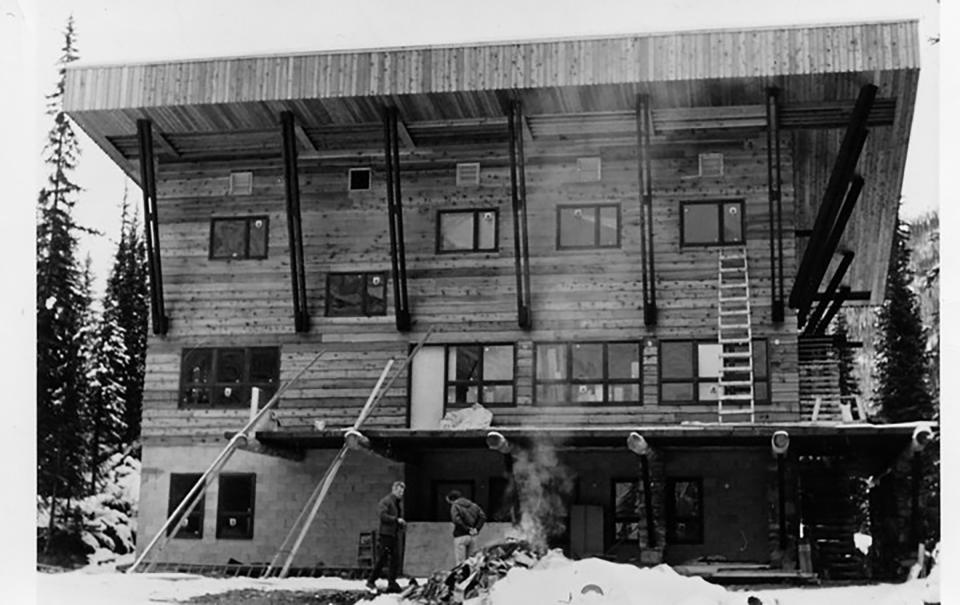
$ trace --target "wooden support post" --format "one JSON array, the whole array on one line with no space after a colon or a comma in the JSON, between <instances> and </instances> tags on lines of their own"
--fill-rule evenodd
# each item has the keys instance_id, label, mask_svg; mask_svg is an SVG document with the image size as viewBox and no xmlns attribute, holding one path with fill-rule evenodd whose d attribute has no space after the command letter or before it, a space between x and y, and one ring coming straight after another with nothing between
<instances>
[{"instance_id":1,"label":"wooden support post","mask_svg":"<svg viewBox=\"0 0 960 605\"><path fill-rule=\"evenodd\" d=\"M846 293L850 290L849 286L841 286L838 290L837 296L834 300L826 313L814 331L815 336L825 334L825 331L829 324L839 311L846 299Z\"/></svg>"},{"instance_id":2,"label":"wooden support post","mask_svg":"<svg viewBox=\"0 0 960 605\"><path fill-rule=\"evenodd\" d=\"M835 300L835 295L845 274L853 260L855 253L851 251L844 251L838 266L826 289L820 298L816 307L807 319L804 328L803 335L812 335L819 323L831 301Z\"/></svg>"},{"instance_id":3,"label":"wooden support post","mask_svg":"<svg viewBox=\"0 0 960 605\"><path fill-rule=\"evenodd\" d=\"M284 111L281 115L282 136L288 236L290 253L291 278L295 332L300 333L309 331L309 314L307 308L307 302L305 282L305 272L297 161L297 147L295 119L292 112Z\"/></svg>"},{"instance_id":4,"label":"wooden support post","mask_svg":"<svg viewBox=\"0 0 960 605\"><path fill-rule=\"evenodd\" d=\"M819 282L812 284L811 274L817 256L826 253L828 258L834 251L826 249L824 241L834 223L842 202L842 196L854 171L867 135L866 124L878 89L876 85L868 84L861 88L829 179L814 225L812 235L798 269L797 276L790 294L789 303L792 308L801 308L809 305L809 297L819 289Z\"/></svg>"},{"instance_id":5,"label":"wooden support post","mask_svg":"<svg viewBox=\"0 0 960 605\"><path fill-rule=\"evenodd\" d=\"M913 452L911 456L911 510L910 514L911 526L911 543L916 544L921 543L923 539L920 515L920 495L922 476L922 469L921 460L918 452Z\"/></svg>"},{"instance_id":6,"label":"wooden support post","mask_svg":"<svg viewBox=\"0 0 960 605\"><path fill-rule=\"evenodd\" d=\"M150 293L152 330L154 334L165 335L168 330L168 320L165 314L162 277L161 255L160 251L155 172L155 161L152 136L152 122L147 119L137 119L137 134L139 149L139 160L144 206L144 221Z\"/></svg>"},{"instance_id":7,"label":"wooden support post","mask_svg":"<svg viewBox=\"0 0 960 605\"><path fill-rule=\"evenodd\" d=\"M384 112L385 144L384 154L386 174L388 214L395 313L397 331L409 331L411 327L411 319L408 302L403 225L399 160L398 110L394 107L385 107Z\"/></svg>"},{"instance_id":8,"label":"wooden support post","mask_svg":"<svg viewBox=\"0 0 960 605\"><path fill-rule=\"evenodd\" d=\"M652 115L648 95L637 95L636 116L638 144L638 168L641 214L640 230L641 244L641 268L644 324L649 327L657 324L657 315L653 234L653 211L651 142L652 126Z\"/></svg>"},{"instance_id":9,"label":"wooden support post","mask_svg":"<svg viewBox=\"0 0 960 605\"><path fill-rule=\"evenodd\" d=\"M649 455L640 455L641 467L641 475L644 493L644 508L646 521L647 539L647 546L652 548L657 546L656 525L655 527L653 504L652 484L649 467Z\"/></svg>"},{"instance_id":10,"label":"wooden support post","mask_svg":"<svg viewBox=\"0 0 960 605\"><path fill-rule=\"evenodd\" d=\"M784 322L783 274L782 192L780 157L780 138L778 104L777 99L779 91L775 88L768 88L766 102L767 159L768 177L768 208L769 212L772 320L776 323Z\"/></svg>"},{"instance_id":11,"label":"wooden support post","mask_svg":"<svg viewBox=\"0 0 960 605\"><path fill-rule=\"evenodd\" d=\"M530 275L526 208L525 163L523 148L523 115L521 101L515 100L510 103L508 114L510 169L514 238L514 242L518 319L519 327L528 331L532 326L532 318L530 304Z\"/></svg>"},{"instance_id":12,"label":"wooden support post","mask_svg":"<svg viewBox=\"0 0 960 605\"><path fill-rule=\"evenodd\" d=\"M785 460L785 454L776 454L777 459L778 491L778 512L779 534L779 547L781 551L785 551L787 547L786 508L786 483Z\"/></svg>"}]
</instances>

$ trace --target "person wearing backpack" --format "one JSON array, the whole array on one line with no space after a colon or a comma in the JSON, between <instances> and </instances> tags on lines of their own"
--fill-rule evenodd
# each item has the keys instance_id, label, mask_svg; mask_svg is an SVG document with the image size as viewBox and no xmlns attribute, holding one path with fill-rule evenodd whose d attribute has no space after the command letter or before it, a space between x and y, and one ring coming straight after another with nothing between
<instances>
[{"instance_id":1,"label":"person wearing backpack","mask_svg":"<svg viewBox=\"0 0 960 605\"><path fill-rule=\"evenodd\" d=\"M455 564L460 564L477 552L477 536L486 521L486 515L480 506L465 497L457 490L453 490L446 495L446 500L451 506L450 514L453 526Z\"/></svg>"}]
</instances>

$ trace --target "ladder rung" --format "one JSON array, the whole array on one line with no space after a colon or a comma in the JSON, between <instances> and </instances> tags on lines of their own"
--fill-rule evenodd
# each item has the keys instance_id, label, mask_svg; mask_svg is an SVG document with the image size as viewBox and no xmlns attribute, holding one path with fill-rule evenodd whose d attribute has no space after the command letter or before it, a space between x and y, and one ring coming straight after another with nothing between
<instances>
[{"instance_id":1,"label":"ladder rung","mask_svg":"<svg viewBox=\"0 0 960 605\"><path fill-rule=\"evenodd\" d=\"M749 297L745 296L739 297L722 297L722 296L717 299L721 302L745 302L749 300Z\"/></svg>"},{"instance_id":2,"label":"ladder rung","mask_svg":"<svg viewBox=\"0 0 960 605\"><path fill-rule=\"evenodd\" d=\"M753 410L749 408L744 408L740 409L720 410L717 412L721 415L744 414L753 414Z\"/></svg>"},{"instance_id":3,"label":"ladder rung","mask_svg":"<svg viewBox=\"0 0 960 605\"><path fill-rule=\"evenodd\" d=\"M740 352L721 352L721 358L730 359L742 359L752 357L751 352L747 351Z\"/></svg>"},{"instance_id":4,"label":"ladder rung","mask_svg":"<svg viewBox=\"0 0 960 605\"><path fill-rule=\"evenodd\" d=\"M751 402L753 399L753 395L745 394L739 395L726 395L721 398L721 402L733 401L738 402Z\"/></svg>"},{"instance_id":5,"label":"ladder rung","mask_svg":"<svg viewBox=\"0 0 960 605\"><path fill-rule=\"evenodd\" d=\"M727 329L736 329L745 330L750 328L751 324L728 324L720 323L719 326L720 330Z\"/></svg>"},{"instance_id":6,"label":"ladder rung","mask_svg":"<svg viewBox=\"0 0 960 605\"><path fill-rule=\"evenodd\" d=\"M718 384L722 387L747 387L753 384L753 380L742 381L744 380L732 381L723 381L721 378Z\"/></svg>"}]
</instances>

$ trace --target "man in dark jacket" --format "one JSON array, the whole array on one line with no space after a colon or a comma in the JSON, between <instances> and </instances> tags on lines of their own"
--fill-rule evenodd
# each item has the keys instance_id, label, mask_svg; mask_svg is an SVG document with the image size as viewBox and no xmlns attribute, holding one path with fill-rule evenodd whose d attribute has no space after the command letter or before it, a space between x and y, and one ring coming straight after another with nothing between
<instances>
[{"instance_id":1,"label":"man in dark jacket","mask_svg":"<svg viewBox=\"0 0 960 605\"><path fill-rule=\"evenodd\" d=\"M378 534L378 549L376 561L366 584L367 588L371 590L376 590L376 583L385 562L389 561L386 578L388 582L387 592L400 592L400 587L396 581L399 566L398 535L406 523L403 517L402 499L406 485L400 481L395 481L392 486L391 493L382 498L378 504L379 525Z\"/></svg>"},{"instance_id":2,"label":"man in dark jacket","mask_svg":"<svg viewBox=\"0 0 960 605\"><path fill-rule=\"evenodd\" d=\"M458 565L477 552L477 536L486 521L486 515L479 505L466 498L457 490L453 490L446 495L446 500L451 506L450 514L453 525L455 563Z\"/></svg>"}]
</instances>

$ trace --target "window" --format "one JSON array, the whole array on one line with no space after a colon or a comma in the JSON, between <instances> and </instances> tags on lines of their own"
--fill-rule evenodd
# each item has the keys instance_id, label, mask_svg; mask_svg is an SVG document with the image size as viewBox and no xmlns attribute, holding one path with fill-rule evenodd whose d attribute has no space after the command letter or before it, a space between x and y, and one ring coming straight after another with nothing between
<instances>
[{"instance_id":1,"label":"window","mask_svg":"<svg viewBox=\"0 0 960 605\"><path fill-rule=\"evenodd\" d=\"M719 379L722 362L721 358L722 346L717 342L677 341L661 341L659 358L660 370L660 400L665 403L716 402L719 397ZM767 354L767 341L763 339L753 339L754 399L756 403L769 403L769 376Z\"/></svg>"},{"instance_id":2,"label":"window","mask_svg":"<svg viewBox=\"0 0 960 605\"><path fill-rule=\"evenodd\" d=\"M253 173L249 171L244 171L242 172L231 172L229 179L229 195L252 195Z\"/></svg>"},{"instance_id":3,"label":"window","mask_svg":"<svg viewBox=\"0 0 960 605\"><path fill-rule=\"evenodd\" d=\"M264 216L254 217L219 219L212 219L211 224L211 235L209 256L210 260L231 259L267 259L268 239L268 218Z\"/></svg>"},{"instance_id":4,"label":"window","mask_svg":"<svg viewBox=\"0 0 960 605\"><path fill-rule=\"evenodd\" d=\"M227 473L221 473L219 477L219 492L218 497L216 538L221 539L252 539L254 528L255 474Z\"/></svg>"},{"instance_id":5,"label":"window","mask_svg":"<svg viewBox=\"0 0 960 605\"><path fill-rule=\"evenodd\" d=\"M487 345L447 345L446 350L446 407L467 407L476 402L486 406L514 406L514 373L515 361L514 346L510 344L489 344Z\"/></svg>"},{"instance_id":6,"label":"window","mask_svg":"<svg viewBox=\"0 0 960 605\"><path fill-rule=\"evenodd\" d=\"M498 211L493 209L456 211L450 210L438 212L438 222L437 253L466 251L471 252L494 251L498 250Z\"/></svg>"},{"instance_id":7,"label":"window","mask_svg":"<svg viewBox=\"0 0 960 605\"><path fill-rule=\"evenodd\" d=\"M641 500L642 489L639 479L616 479L612 481L613 495L613 517L615 541L619 543L639 542L640 536Z\"/></svg>"},{"instance_id":8,"label":"window","mask_svg":"<svg viewBox=\"0 0 960 605\"><path fill-rule=\"evenodd\" d=\"M198 502L189 515L179 520L168 529L168 537L176 527L176 533L173 537L177 539L202 539L205 497L201 495ZM171 516L196 483L200 480L202 474L170 474L170 481L167 517Z\"/></svg>"},{"instance_id":9,"label":"window","mask_svg":"<svg viewBox=\"0 0 960 605\"><path fill-rule=\"evenodd\" d=\"M367 168L352 168L348 170L348 191L365 191L371 189L371 169Z\"/></svg>"},{"instance_id":10,"label":"window","mask_svg":"<svg viewBox=\"0 0 960 605\"><path fill-rule=\"evenodd\" d=\"M279 377L280 356L278 347L265 347L239 348L196 348L183 350L181 361L181 407L246 407L250 405L251 387L259 387L262 391L260 403L264 405L276 390Z\"/></svg>"},{"instance_id":11,"label":"window","mask_svg":"<svg viewBox=\"0 0 960 605\"><path fill-rule=\"evenodd\" d=\"M595 182L601 180L601 157L585 157L577 159L578 182Z\"/></svg>"},{"instance_id":12,"label":"window","mask_svg":"<svg viewBox=\"0 0 960 605\"><path fill-rule=\"evenodd\" d=\"M462 496L474 502L474 482L471 480L438 480L433 482L433 503L432 520L442 522L452 523L450 512L451 505L446 501L446 497L449 492L453 490L459 491Z\"/></svg>"},{"instance_id":13,"label":"window","mask_svg":"<svg viewBox=\"0 0 960 605\"><path fill-rule=\"evenodd\" d=\"M744 243L744 203L740 201L711 201L709 202L681 202L681 246L727 245Z\"/></svg>"},{"instance_id":14,"label":"window","mask_svg":"<svg viewBox=\"0 0 960 605\"><path fill-rule=\"evenodd\" d=\"M326 304L326 316L379 316L386 315L386 275L380 271L373 273L332 273L327 275Z\"/></svg>"},{"instance_id":15,"label":"window","mask_svg":"<svg viewBox=\"0 0 960 605\"><path fill-rule=\"evenodd\" d=\"M700 153L698 157L699 176L704 177L719 177L724 175L724 157L722 153Z\"/></svg>"},{"instance_id":16,"label":"window","mask_svg":"<svg viewBox=\"0 0 960 605\"><path fill-rule=\"evenodd\" d=\"M667 488L666 509L667 519L667 542L671 544L703 544L703 499L702 482L701 478L675 477L666 480Z\"/></svg>"},{"instance_id":17,"label":"window","mask_svg":"<svg viewBox=\"0 0 960 605\"><path fill-rule=\"evenodd\" d=\"M474 186L479 184L480 167L480 163L458 163L456 166L456 184L458 187L463 186Z\"/></svg>"},{"instance_id":18,"label":"window","mask_svg":"<svg viewBox=\"0 0 960 605\"><path fill-rule=\"evenodd\" d=\"M620 204L594 204L596 205L557 206L557 249L616 248L620 246L619 234L620 226Z\"/></svg>"},{"instance_id":19,"label":"window","mask_svg":"<svg viewBox=\"0 0 960 605\"><path fill-rule=\"evenodd\" d=\"M640 342L610 342L606 343L553 343L537 344L535 351L535 400L539 405L553 405L595 403L641 405L642 359Z\"/></svg>"}]
</instances>

